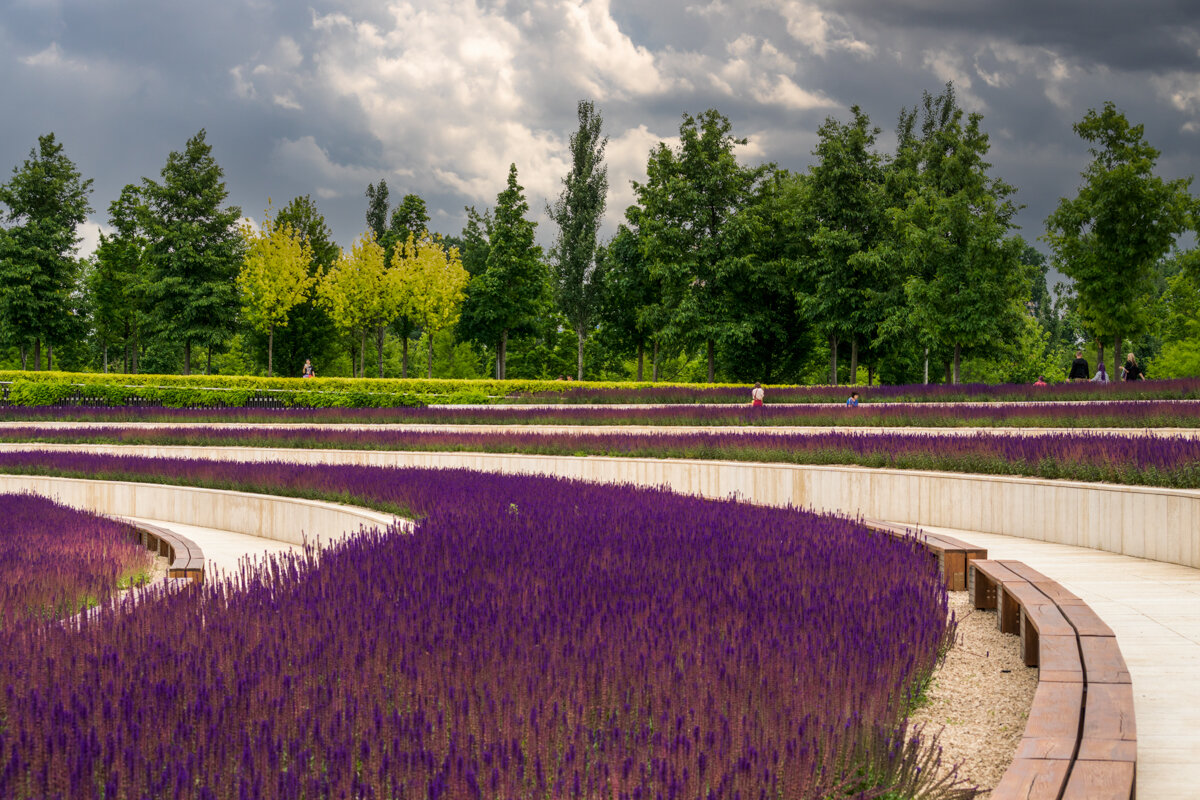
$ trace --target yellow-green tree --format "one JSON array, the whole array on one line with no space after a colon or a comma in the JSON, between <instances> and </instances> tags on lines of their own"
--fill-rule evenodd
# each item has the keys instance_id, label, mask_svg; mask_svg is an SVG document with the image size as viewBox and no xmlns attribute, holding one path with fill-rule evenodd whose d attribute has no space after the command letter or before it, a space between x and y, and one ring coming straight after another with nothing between
<instances>
[{"instance_id":1,"label":"yellow-green tree","mask_svg":"<svg viewBox=\"0 0 1200 800\"><path fill-rule=\"evenodd\" d=\"M398 290L399 286L395 271L387 268L384 249L376 240L372 231L367 231L356 240L350 251L343 251L337 262L321 280L317 288L318 298L338 328L356 337L360 345L357 376L365 375L365 344L367 333L373 330L378 336L380 378L383 372L383 337L388 323L399 313Z\"/></svg>"},{"instance_id":2,"label":"yellow-green tree","mask_svg":"<svg viewBox=\"0 0 1200 800\"><path fill-rule=\"evenodd\" d=\"M269 207L265 213L261 230L255 231L250 225L243 225L241 231L245 244L245 257L237 279L242 299L242 306L246 319L253 328L268 334L268 376L273 375L273 340L275 328L287 326L289 315L293 308L305 300L317 279L309 274L309 265L312 258L311 248L305 239L287 223L278 224L272 219Z\"/></svg>"},{"instance_id":3,"label":"yellow-green tree","mask_svg":"<svg viewBox=\"0 0 1200 800\"><path fill-rule=\"evenodd\" d=\"M397 297L402 313L423 328L428 342L427 363L427 377L432 378L433 338L435 333L454 324L459 316L469 276L463 265L457 248L445 246L441 239L424 232L419 239L411 235L393 252L392 267L397 285Z\"/></svg>"}]
</instances>

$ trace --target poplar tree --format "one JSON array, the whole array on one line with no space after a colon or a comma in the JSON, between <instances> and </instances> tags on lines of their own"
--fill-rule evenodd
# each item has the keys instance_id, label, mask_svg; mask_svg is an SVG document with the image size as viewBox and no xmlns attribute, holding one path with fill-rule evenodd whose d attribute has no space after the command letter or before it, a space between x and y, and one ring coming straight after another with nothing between
<instances>
[{"instance_id":1,"label":"poplar tree","mask_svg":"<svg viewBox=\"0 0 1200 800\"><path fill-rule=\"evenodd\" d=\"M306 358L318 359L320 354L329 352L336 343L337 330L325 309L318 302L314 291L290 312L287 328L276 329L274 340L274 362L279 365L281 374L299 375ZM317 280L333 266L340 254L340 248L332 240L329 228L323 216L309 195L294 197L275 217L276 224L289 224L308 246L311 252L311 259L308 265L308 275Z\"/></svg>"},{"instance_id":2,"label":"poplar tree","mask_svg":"<svg viewBox=\"0 0 1200 800\"><path fill-rule=\"evenodd\" d=\"M74 318L74 296L79 274L79 264L76 255L80 238L76 230L92 210L88 199L93 181L83 178L52 132L39 137L38 145L20 167L14 167L11 181L0 186L0 204L6 207L3 217L7 227L0 228L0 323L7 338L22 349L22 367L26 366L28 347L32 344L35 369L41 369L40 346L44 341L51 347L73 333L70 324ZM48 351L47 366L51 365Z\"/></svg>"},{"instance_id":3,"label":"poplar tree","mask_svg":"<svg viewBox=\"0 0 1200 800\"><path fill-rule=\"evenodd\" d=\"M109 371L109 344L118 344L122 349L122 371L137 373L142 329L146 321L146 250L148 243L139 225L139 219L142 213L142 197L138 185L128 184L123 189L120 196L109 205L109 224L114 232L108 235L102 234L86 283L91 303L94 327L103 347L104 370Z\"/></svg>"},{"instance_id":4,"label":"poplar tree","mask_svg":"<svg viewBox=\"0 0 1200 800\"><path fill-rule=\"evenodd\" d=\"M142 190L146 203L143 225L148 241L147 258L149 267L148 300L157 333L183 345L185 375L191 373L192 347L199 344L208 348L208 368L211 368L211 352L231 335L238 310L236 279L242 260L242 239L238 227L242 209L235 206L222 207L228 196L221 168L214 158L204 130L189 139L183 152L171 152L161 173L161 183L145 178Z\"/></svg>"},{"instance_id":5,"label":"poplar tree","mask_svg":"<svg viewBox=\"0 0 1200 800\"><path fill-rule=\"evenodd\" d=\"M601 136L602 118L591 101L580 101L577 110L579 126L570 139L572 165L568 175L563 178L564 187L557 201L548 208L549 217L558 225L559 231L550 253L555 292L559 308L575 330L577 338L577 380L583 380L585 341L596 316L600 299L600 285L595 279L597 233L605 208L608 185L606 167L603 162L607 138Z\"/></svg>"}]
</instances>

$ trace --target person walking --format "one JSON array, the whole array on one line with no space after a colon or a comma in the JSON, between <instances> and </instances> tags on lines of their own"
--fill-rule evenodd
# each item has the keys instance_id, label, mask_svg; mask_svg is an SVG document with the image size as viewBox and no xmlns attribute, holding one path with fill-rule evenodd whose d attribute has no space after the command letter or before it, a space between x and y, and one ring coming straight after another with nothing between
<instances>
[{"instance_id":1,"label":"person walking","mask_svg":"<svg viewBox=\"0 0 1200 800\"><path fill-rule=\"evenodd\" d=\"M1094 382L1106 383L1110 382L1109 376L1107 375L1105 363L1101 361L1098 366L1095 376L1091 379Z\"/></svg>"},{"instance_id":2,"label":"person walking","mask_svg":"<svg viewBox=\"0 0 1200 800\"><path fill-rule=\"evenodd\" d=\"M304 378L314 378L315 374L314 369L311 363L311 359L306 359L303 367L302 376Z\"/></svg>"},{"instance_id":3,"label":"person walking","mask_svg":"<svg viewBox=\"0 0 1200 800\"><path fill-rule=\"evenodd\" d=\"M1145 370L1137 363L1135 355L1132 351L1127 354L1126 361L1124 365L1124 380L1128 381L1145 380Z\"/></svg>"},{"instance_id":4,"label":"person walking","mask_svg":"<svg viewBox=\"0 0 1200 800\"><path fill-rule=\"evenodd\" d=\"M1068 378L1072 381L1085 381L1089 380L1090 370L1088 362L1083 356L1082 350L1075 351L1075 358L1072 363Z\"/></svg>"},{"instance_id":5,"label":"person walking","mask_svg":"<svg viewBox=\"0 0 1200 800\"><path fill-rule=\"evenodd\" d=\"M756 382L755 386L751 392L752 400L751 406L755 407L759 407L763 406L765 394L765 392L760 383Z\"/></svg>"}]
</instances>

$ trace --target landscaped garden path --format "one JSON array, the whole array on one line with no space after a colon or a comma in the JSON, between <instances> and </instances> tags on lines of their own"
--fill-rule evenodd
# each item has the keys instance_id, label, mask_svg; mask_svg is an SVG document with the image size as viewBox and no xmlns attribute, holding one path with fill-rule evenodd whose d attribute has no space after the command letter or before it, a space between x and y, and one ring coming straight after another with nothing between
<instances>
[{"instance_id":1,"label":"landscaped garden path","mask_svg":"<svg viewBox=\"0 0 1200 800\"><path fill-rule=\"evenodd\" d=\"M1113 629L1131 674L1135 701L1138 745L1137 784L1139 797L1184 800L1196 797L1200 781L1200 570L1095 550L1014 537L943 528L925 528L931 532L947 533L988 549L989 558L1019 560L1050 577L1084 600Z\"/></svg>"},{"instance_id":2,"label":"landscaped garden path","mask_svg":"<svg viewBox=\"0 0 1200 800\"><path fill-rule=\"evenodd\" d=\"M204 555L206 572L210 572L214 569L229 572L235 571L239 561L246 558L261 561L265 555L300 551L300 546L277 540L208 527L197 526L174 521L137 517L122 517L136 523L149 524L178 534L189 539L199 545Z\"/></svg>"}]
</instances>

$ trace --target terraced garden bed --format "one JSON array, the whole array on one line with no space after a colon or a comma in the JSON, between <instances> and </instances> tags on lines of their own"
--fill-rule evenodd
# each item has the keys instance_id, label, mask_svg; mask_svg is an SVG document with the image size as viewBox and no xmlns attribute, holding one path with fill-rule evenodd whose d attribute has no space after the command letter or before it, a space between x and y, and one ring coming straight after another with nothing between
<instances>
[{"instance_id":1,"label":"terraced garden bed","mask_svg":"<svg viewBox=\"0 0 1200 800\"><path fill-rule=\"evenodd\" d=\"M480 473L39 454L18 465L29 470L203 485L341 499L421 517L414 535L375 530L315 554L272 559L265 567L96 617L82 631L53 626L4 633L0 658L0 796L504 798L970 797L938 768L936 747L905 723L908 711L952 635L945 590L916 543L876 534L846 519L633 488Z\"/></svg>"},{"instance_id":2,"label":"terraced garden bed","mask_svg":"<svg viewBox=\"0 0 1200 800\"><path fill-rule=\"evenodd\" d=\"M154 557L134 542L130 526L99 515L65 506L46 498L25 494L0 494L0 638L20 627L69 616L106 601L122 590L148 581ZM0 700L0 740L4 739L3 704Z\"/></svg>"}]
</instances>

